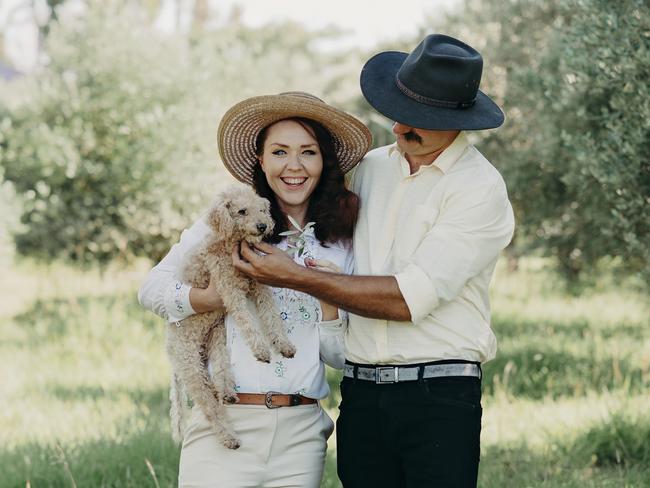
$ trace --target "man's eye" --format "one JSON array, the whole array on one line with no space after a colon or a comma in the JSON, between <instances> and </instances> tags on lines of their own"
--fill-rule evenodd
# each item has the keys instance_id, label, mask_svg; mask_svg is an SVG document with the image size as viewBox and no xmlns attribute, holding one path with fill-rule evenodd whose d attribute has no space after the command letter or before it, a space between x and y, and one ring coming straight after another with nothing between
<instances>
[{"instance_id":1,"label":"man's eye","mask_svg":"<svg viewBox=\"0 0 650 488\"><path fill-rule=\"evenodd\" d=\"M281 156L286 154L286 151L285 151L281 149L276 149L278 150L272 151L272 154L277 156Z\"/></svg>"},{"instance_id":2,"label":"man's eye","mask_svg":"<svg viewBox=\"0 0 650 488\"><path fill-rule=\"evenodd\" d=\"M238 212L239 215L247 215L247 209L240 209Z\"/></svg>"}]
</instances>

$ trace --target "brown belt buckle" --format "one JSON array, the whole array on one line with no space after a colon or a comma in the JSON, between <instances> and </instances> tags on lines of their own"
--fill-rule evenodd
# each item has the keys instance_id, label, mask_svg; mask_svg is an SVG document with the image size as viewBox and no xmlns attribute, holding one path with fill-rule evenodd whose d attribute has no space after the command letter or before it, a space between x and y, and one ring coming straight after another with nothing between
<instances>
[{"instance_id":1,"label":"brown belt buckle","mask_svg":"<svg viewBox=\"0 0 650 488\"><path fill-rule=\"evenodd\" d=\"M279 395L282 393L274 391L270 391L265 393L265 406L270 409L280 408L281 405L274 405L272 404L272 400L274 395Z\"/></svg>"}]
</instances>

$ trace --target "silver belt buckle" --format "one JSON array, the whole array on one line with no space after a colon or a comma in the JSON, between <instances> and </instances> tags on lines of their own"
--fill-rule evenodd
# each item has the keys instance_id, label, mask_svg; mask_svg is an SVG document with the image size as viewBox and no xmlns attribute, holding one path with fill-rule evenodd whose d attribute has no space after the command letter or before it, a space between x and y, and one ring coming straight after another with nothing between
<instances>
[{"instance_id":1,"label":"silver belt buckle","mask_svg":"<svg viewBox=\"0 0 650 488\"><path fill-rule=\"evenodd\" d=\"M399 381L399 372L398 367L377 367L376 370L376 384L388 384L395 383Z\"/></svg>"},{"instance_id":2,"label":"silver belt buckle","mask_svg":"<svg viewBox=\"0 0 650 488\"><path fill-rule=\"evenodd\" d=\"M272 403L272 399L274 395L279 395L282 393L274 391L270 391L265 393L265 406L269 409L273 409L280 408L280 405L273 405Z\"/></svg>"}]
</instances>

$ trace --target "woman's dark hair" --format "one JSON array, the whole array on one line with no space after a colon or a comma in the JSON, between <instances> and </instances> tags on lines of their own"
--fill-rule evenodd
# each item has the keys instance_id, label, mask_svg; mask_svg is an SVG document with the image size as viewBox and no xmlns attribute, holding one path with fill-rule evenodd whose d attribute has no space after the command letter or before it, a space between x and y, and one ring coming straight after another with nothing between
<instances>
[{"instance_id":1,"label":"woman's dark hair","mask_svg":"<svg viewBox=\"0 0 650 488\"><path fill-rule=\"evenodd\" d=\"M315 137L321 151L323 162L323 168L319 182L311 196L307 211L306 220L315 222L314 232L316 237L323 245L340 240L352 238L359 210L359 199L357 195L345 188L344 174L341 170L335 150L334 142L330 132L319 123L310 119L300 118L290 118L284 120L291 120L298 123ZM279 243L282 239L280 233L290 229L288 220L281 210L274 193L268 184L265 174L258 161L254 169L253 178L253 186L258 195L268 199L271 203L271 214L275 222L274 233L265 240L271 243ZM258 157L262 157L264 144L268 131L268 126L258 134L255 145Z\"/></svg>"}]
</instances>

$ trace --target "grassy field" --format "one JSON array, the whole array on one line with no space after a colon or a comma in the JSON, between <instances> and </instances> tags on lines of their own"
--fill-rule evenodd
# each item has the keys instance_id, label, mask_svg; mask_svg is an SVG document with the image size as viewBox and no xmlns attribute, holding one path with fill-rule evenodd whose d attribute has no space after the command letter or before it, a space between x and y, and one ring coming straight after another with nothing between
<instances>
[{"instance_id":1,"label":"grassy field","mask_svg":"<svg viewBox=\"0 0 650 488\"><path fill-rule=\"evenodd\" d=\"M168 367L163 348L164 327L160 320L140 308L134 293L145 269L139 266L127 271L79 272L63 267L44 268L25 264L5 266L0 291L0 393L4 407L0 416L0 487L175 487L178 451L170 439L167 417ZM602 285L579 297L566 294L555 275L543 269L541 260L526 260L519 272L510 274L500 269L493 290L494 328L499 339L499 357L485 366L482 454L479 487L650 487L650 308L644 296L618 284ZM332 441L323 487L337 487L334 445ZM329 402L331 415L336 416L338 374L330 372L334 393Z\"/></svg>"}]
</instances>

